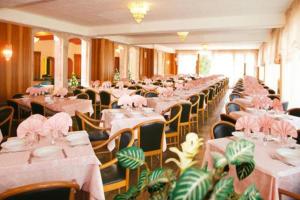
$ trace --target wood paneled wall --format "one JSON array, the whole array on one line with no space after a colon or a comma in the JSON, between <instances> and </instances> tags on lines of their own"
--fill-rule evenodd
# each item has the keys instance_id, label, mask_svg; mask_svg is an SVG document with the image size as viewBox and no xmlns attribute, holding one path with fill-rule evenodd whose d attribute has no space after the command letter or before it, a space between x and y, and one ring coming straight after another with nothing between
<instances>
[{"instance_id":1,"label":"wood paneled wall","mask_svg":"<svg viewBox=\"0 0 300 200\"><path fill-rule=\"evenodd\" d=\"M106 81L108 80L111 81L113 80L114 70L114 42L111 41L106 39L92 39L92 43L91 70L91 80L95 80Z\"/></svg>"},{"instance_id":2,"label":"wood paneled wall","mask_svg":"<svg viewBox=\"0 0 300 200\"><path fill-rule=\"evenodd\" d=\"M146 77L149 78L153 77L154 73L154 49L140 48L139 71L139 75L141 80L142 79Z\"/></svg>"},{"instance_id":3,"label":"wood paneled wall","mask_svg":"<svg viewBox=\"0 0 300 200\"><path fill-rule=\"evenodd\" d=\"M175 53L165 53L165 62L164 60L165 66L165 74L170 75L176 75L177 73L176 55Z\"/></svg>"},{"instance_id":4,"label":"wood paneled wall","mask_svg":"<svg viewBox=\"0 0 300 200\"><path fill-rule=\"evenodd\" d=\"M27 90L25 89L30 86L33 74L32 70L33 66L32 33L32 29L27 27L5 23L0 22L0 103L11 97L17 93L23 93ZM6 61L2 53L2 49L3 50L7 44L12 44L13 54L11 60Z\"/></svg>"}]
</instances>

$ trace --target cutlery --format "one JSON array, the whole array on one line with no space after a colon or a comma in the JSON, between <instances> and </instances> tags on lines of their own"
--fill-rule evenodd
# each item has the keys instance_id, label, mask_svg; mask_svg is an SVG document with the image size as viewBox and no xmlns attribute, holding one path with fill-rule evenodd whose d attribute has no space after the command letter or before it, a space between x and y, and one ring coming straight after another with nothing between
<instances>
[{"instance_id":1,"label":"cutlery","mask_svg":"<svg viewBox=\"0 0 300 200\"><path fill-rule=\"evenodd\" d=\"M64 149L62 149L62 152L64 156L64 158L67 158L67 155Z\"/></svg>"},{"instance_id":2,"label":"cutlery","mask_svg":"<svg viewBox=\"0 0 300 200\"><path fill-rule=\"evenodd\" d=\"M288 162L277 157L276 155L272 154L269 156L274 160L280 161L281 162L289 166L291 166L295 167L296 166Z\"/></svg>"}]
</instances>

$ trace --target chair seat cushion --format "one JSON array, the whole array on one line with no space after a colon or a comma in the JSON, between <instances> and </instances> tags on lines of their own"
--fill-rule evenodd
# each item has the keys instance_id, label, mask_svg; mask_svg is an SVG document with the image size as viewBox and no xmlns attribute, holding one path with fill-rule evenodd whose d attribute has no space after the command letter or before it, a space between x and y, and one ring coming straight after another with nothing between
<instances>
[{"instance_id":1,"label":"chair seat cushion","mask_svg":"<svg viewBox=\"0 0 300 200\"><path fill-rule=\"evenodd\" d=\"M125 169L123 169L119 166L115 164L111 166L100 170L101 171L101 175L102 179L104 185L116 183L121 181L125 180Z\"/></svg>"},{"instance_id":2,"label":"chair seat cushion","mask_svg":"<svg viewBox=\"0 0 300 200\"><path fill-rule=\"evenodd\" d=\"M90 141L94 141L107 140L109 137L108 133L104 131L96 130L90 130L92 131L88 131Z\"/></svg>"}]
</instances>

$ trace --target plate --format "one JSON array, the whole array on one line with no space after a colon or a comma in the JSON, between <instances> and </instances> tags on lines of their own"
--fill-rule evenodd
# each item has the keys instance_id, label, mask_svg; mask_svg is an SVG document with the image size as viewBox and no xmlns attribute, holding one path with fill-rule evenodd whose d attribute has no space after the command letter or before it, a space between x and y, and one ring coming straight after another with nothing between
<instances>
[{"instance_id":1,"label":"plate","mask_svg":"<svg viewBox=\"0 0 300 200\"><path fill-rule=\"evenodd\" d=\"M288 159L293 160L299 160L300 158L300 149L283 148L282 148L280 148L276 150L276 153L281 156Z\"/></svg>"},{"instance_id":2,"label":"plate","mask_svg":"<svg viewBox=\"0 0 300 200\"><path fill-rule=\"evenodd\" d=\"M236 131L232 133L232 135L238 138L244 138L244 132L238 131Z\"/></svg>"},{"instance_id":3,"label":"plate","mask_svg":"<svg viewBox=\"0 0 300 200\"><path fill-rule=\"evenodd\" d=\"M66 136L66 140L70 142L83 140L87 139L88 136L87 135L85 132L76 132L78 133L68 134L70 135Z\"/></svg>"},{"instance_id":4,"label":"plate","mask_svg":"<svg viewBox=\"0 0 300 200\"><path fill-rule=\"evenodd\" d=\"M73 100L77 99L77 97L75 96L71 96L69 97L68 98L68 99Z\"/></svg>"},{"instance_id":5,"label":"plate","mask_svg":"<svg viewBox=\"0 0 300 200\"><path fill-rule=\"evenodd\" d=\"M70 142L69 145L72 146L78 146L85 145L89 145L90 143L88 139L89 138L86 138L82 140L75 140Z\"/></svg>"},{"instance_id":6,"label":"plate","mask_svg":"<svg viewBox=\"0 0 300 200\"><path fill-rule=\"evenodd\" d=\"M155 110L152 108L143 108L142 110L146 113L151 113Z\"/></svg>"},{"instance_id":7,"label":"plate","mask_svg":"<svg viewBox=\"0 0 300 200\"><path fill-rule=\"evenodd\" d=\"M51 156L59 152L60 150L61 152L61 147L55 146L44 146L46 147L41 147L34 150L33 152L33 156L35 157L42 158Z\"/></svg>"},{"instance_id":8,"label":"plate","mask_svg":"<svg viewBox=\"0 0 300 200\"><path fill-rule=\"evenodd\" d=\"M25 144L26 144L24 140L17 138L19 139L15 138L17 139L11 139L1 144L1 146L5 151L12 152L21 151L25 149Z\"/></svg>"}]
</instances>

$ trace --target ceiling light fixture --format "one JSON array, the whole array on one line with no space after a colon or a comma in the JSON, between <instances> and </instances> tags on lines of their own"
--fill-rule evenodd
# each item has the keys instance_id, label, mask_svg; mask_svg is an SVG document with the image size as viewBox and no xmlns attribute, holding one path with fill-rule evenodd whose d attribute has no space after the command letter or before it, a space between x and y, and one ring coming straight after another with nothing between
<instances>
[{"instance_id":1,"label":"ceiling light fixture","mask_svg":"<svg viewBox=\"0 0 300 200\"><path fill-rule=\"evenodd\" d=\"M186 39L189 33L190 32L177 32L177 34L182 42L184 42Z\"/></svg>"},{"instance_id":2,"label":"ceiling light fixture","mask_svg":"<svg viewBox=\"0 0 300 200\"><path fill-rule=\"evenodd\" d=\"M3 56L4 56L6 61L9 61L11 58L13 53L12 49L12 45L10 44L11 45L6 45L2 52Z\"/></svg>"},{"instance_id":3,"label":"ceiling light fixture","mask_svg":"<svg viewBox=\"0 0 300 200\"><path fill-rule=\"evenodd\" d=\"M149 3L139 0L129 3L128 7L130 11L133 16L133 17L137 23L141 23L147 13L150 9L150 7Z\"/></svg>"}]
</instances>

